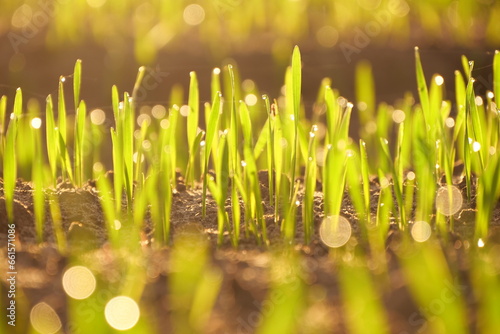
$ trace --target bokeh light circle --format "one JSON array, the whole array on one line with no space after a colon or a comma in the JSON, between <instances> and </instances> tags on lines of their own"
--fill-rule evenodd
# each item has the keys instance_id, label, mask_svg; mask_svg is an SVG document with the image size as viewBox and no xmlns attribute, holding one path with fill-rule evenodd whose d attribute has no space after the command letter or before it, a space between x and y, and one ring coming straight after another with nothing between
<instances>
[{"instance_id":1,"label":"bokeh light circle","mask_svg":"<svg viewBox=\"0 0 500 334\"><path fill-rule=\"evenodd\" d=\"M430 237L432 232L431 226L427 222L423 221L417 221L413 223L411 230L411 235L414 240L418 242L423 242L427 241Z\"/></svg>"},{"instance_id":2,"label":"bokeh light circle","mask_svg":"<svg viewBox=\"0 0 500 334\"><path fill-rule=\"evenodd\" d=\"M197 4L189 4L184 10L183 17L185 22L190 25L195 26L200 24L204 21L205 17L205 11L202 6L201 6Z\"/></svg>"},{"instance_id":3,"label":"bokeh light circle","mask_svg":"<svg viewBox=\"0 0 500 334\"><path fill-rule=\"evenodd\" d=\"M88 298L95 290L96 286L96 280L92 272L87 268L83 266L75 266L70 268L64 273L62 281L65 292L72 298L80 300Z\"/></svg>"},{"instance_id":4,"label":"bokeh light circle","mask_svg":"<svg viewBox=\"0 0 500 334\"><path fill-rule=\"evenodd\" d=\"M436 207L439 212L444 215L449 216L456 214L462 207L463 203L463 198L462 194L458 188L454 186L444 186L439 188L437 192L436 199Z\"/></svg>"},{"instance_id":5,"label":"bokeh light circle","mask_svg":"<svg viewBox=\"0 0 500 334\"><path fill-rule=\"evenodd\" d=\"M106 320L110 326L118 330L126 330L130 329L136 325L139 319L140 315L140 310L136 302L132 298L124 296L119 296L112 299L106 304L105 311L105 316Z\"/></svg>"},{"instance_id":6,"label":"bokeh light circle","mask_svg":"<svg viewBox=\"0 0 500 334\"><path fill-rule=\"evenodd\" d=\"M31 310L30 315L30 320L32 325L35 330L42 334L53 334L59 332L62 327L61 321L59 317L53 308L45 302L37 303Z\"/></svg>"},{"instance_id":7,"label":"bokeh light circle","mask_svg":"<svg viewBox=\"0 0 500 334\"><path fill-rule=\"evenodd\" d=\"M332 248L336 248L340 247L344 245L348 242L350 238L352 233L352 229L350 224L348 220L341 216L327 216L322 222L319 231L320 237L323 243L327 246Z\"/></svg>"}]
</instances>

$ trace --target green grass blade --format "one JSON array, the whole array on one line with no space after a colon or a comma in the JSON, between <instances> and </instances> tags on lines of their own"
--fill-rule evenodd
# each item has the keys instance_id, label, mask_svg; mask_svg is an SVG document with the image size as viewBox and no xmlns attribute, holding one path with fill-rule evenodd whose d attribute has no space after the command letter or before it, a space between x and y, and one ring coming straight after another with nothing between
<instances>
[{"instance_id":1,"label":"green grass blade","mask_svg":"<svg viewBox=\"0 0 500 334\"><path fill-rule=\"evenodd\" d=\"M306 166L304 186L304 195L302 216L304 225L304 235L305 243L309 244L314 233L314 194L316 190L317 172L317 160L316 156L317 144L317 136L316 134L318 129L317 125L313 125L309 134L308 155Z\"/></svg>"},{"instance_id":2,"label":"green grass blade","mask_svg":"<svg viewBox=\"0 0 500 334\"><path fill-rule=\"evenodd\" d=\"M500 105L500 52L496 49L493 61L493 86L494 94L496 99L495 100L497 103L497 105Z\"/></svg>"},{"instance_id":3,"label":"green grass blade","mask_svg":"<svg viewBox=\"0 0 500 334\"><path fill-rule=\"evenodd\" d=\"M58 99L58 126L59 132L63 139L63 142L66 143L67 141L67 114L65 101L64 88L65 77L61 76L59 80Z\"/></svg>"},{"instance_id":4,"label":"green grass blade","mask_svg":"<svg viewBox=\"0 0 500 334\"><path fill-rule=\"evenodd\" d=\"M431 113L430 108L429 94L422 65L421 63L419 51L418 47L415 47L415 51L416 71L418 91L419 95L420 101L424 115L425 122L429 125Z\"/></svg>"},{"instance_id":5,"label":"green grass blade","mask_svg":"<svg viewBox=\"0 0 500 334\"><path fill-rule=\"evenodd\" d=\"M295 175L297 167L298 158L299 134L298 127L300 118L299 117L301 98L302 72L301 56L300 51L298 46L295 46L293 51L292 58L292 63L291 67L292 75L293 106L294 132L294 143L292 149L292 174L291 181L295 183Z\"/></svg>"},{"instance_id":6,"label":"green grass blade","mask_svg":"<svg viewBox=\"0 0 500 334\"><path fill-rule=\"evenodd\" d=\"M16 141L18 129L18 123L22 113L22 92L20 88L17 88L14 104L14 110L11 116L6 136L6 144L4 154L3 166L4 196L5 198L8 223L13 223L14 219L14 195L17 178L16 144Z\"/></svg>"},{"instance_id":7,"label":"green grass blade","mask_svg":"<svg viewBox=\"0 0 500 334\"><path fill-rule=\"evenodd\" d=\"M220 75L221 71L220 68L214 68L212 72L211 83L211 100L213 101L216 99L217 95L220 95L222 90L221 88Z\"/></svg>"},{"instance_id":8,"label":"green grass blade","mask_svg":"<svg viewBox=\"0 0 500 334\"><path fill-rule=\"evenodd\" d=\"M114 186L115 206L115 211L117 216L120 217L121 213L122 197L123 183L124 179L123 152L122 143L119 139L117 133L113 127L110 130L112 142L112 147L113 169L114 174L113 182Z\"/></svg>"},{"instance_id":9,"label":"green grass blade","mask_svg":"<svg viewBox=\"0 0 500 334\"><path fill-rule=\"evenodd\" d=\"M195 151L198 147L195 147L195 141L198 134L199 114L199 96L198 83L197 76L195 72L190 72L190 77L189 96L188 101L189 109L189 113L187 117L187 134L189 153L189 167L190 165L189 173L186 172L186 182L189 186L193 186L195 169L194 169L196 156Z\"/></svg>"},{"instance_id":10,"label":"green grass blade","mask_svg":"<svg viewBox=\"0 0 500 334\"><path fill-rule=\"evenodd\" d=\"M146 67L142 66L140 67L139 67L138 71L134 85L132 93L132 97L134 106L133 105L134 109L136 107L135 104L138 97L138 94L141 88L141 85L144 77L146 73Z\"/></svg>"},{"instance_id":11,"label":"green grass blade","mask_svg":"<svg viewBox=\"0 0 500 334\"><path fill-rule=\"evenodd\" d=\"M360 139L359 147L360 153L360 164L361 172L363 187L363 196L364 200L365 212L370 213L370 187L369 172L368 157L367 159L366 145L364 141ZM371 219L370 214L366 215L369 223Z\"/></svg>"},{"instance_id":12,"label":"green grass blade","mask_svg":"<svg viewBox=\"0 0 500 334\"><path fill-rule=\"evenodd\" d=\"M294 255L289 252L285 252L285 254L280 253L280 257L276 256L272 261L273 265L271 272L272 283L267 302L274 306L270 311L265 313L263 318L256 331L257 334L297 333L297 328L300 316L307 305L305 296L307 291L305 285L300 277L301 273L298 262ZM273 296L280 296L283 298L275 299Z\"/></svg>"},{"instance_id":13,"label":"green grass blade","mask_svg":"<svg viewBox=\"0 0 500 334\"><path fill-rule=\"evenodd\" d=\"M119 237L117 228L118 226L116 221L118 217L115 214L115 207L110 181L106 177L102 170L100 173L94 176L96 180L97 186L99 193L99 200L103 211L108 239L113 249L118 249L119 245Z\"/></svg>"},{"instance_id":14,"label":"green grass blade","mask_svg":"<svg viewBox=\"0 0 500 334\"><path fill-rule=\"evenodd\" d=\"M59 159L58 154L58 148L57 129L54 117L54 111L52 99L51 95L49 95L46 100L46 141L48 157L48 161L50 166L52 177L52 181L54 186L57 180L57 168Z\"/></svg>"},{"instance_id":15,"label":"green grass blade","mask_svg":"<svg viewBox=\"0 0 500 334\"><path fill-rule=\"evenodd\" d=\"M79 107L80 101L81 79L82 69L82 60L78 59L75 64L73 78L74 98L74 105L76 111Z\"/></svg>"},{"instance_id":16,"label":"green grass blade","mask_svg":"<svg viewBox=\"0 0 500 334\"><path fill-rule=\"evenodd\" d=\"M84 155L85 135L86 115L87 114L85 101L81 101L77 110L75 122L75 151L74 158L75 180L77 185L80 186L82 185L84 178Z\"/></svg>"},{"instance_id":17,"label":"green grass blade","mask_svg":"<svg viewBox=\"0 0 500 334\"><path fill-rule=\"evenodd\" d=\"M344 263L341 267L339 274L340 284L344 310L346 314L346 323L350 333L355 334L373 333L380 334L389 333L388 320L383 308L383 302L381 298L377 293L376 286L368 269L354 263Z\"/></svg>"},{"instance_id":18,"label":"green grass blade","mask_svg":"<svg viewBox=\"0 0 500 334\"><path fill-rule=\"evenodd\" d=\"M122 133L117 133L123 139L123 150L124 172L125 187L129 209L132 204L133 193L134 161L133 157L134 155L134 143L135 139L134 136L135 122L136 120L133 106L129 94L126 92L124 93L123 108L124 119L123 124Z\"/></svg>"},{"instance_id":19,"label":"green grass blade","mask_svg":"<svg viewBox=\"0 0 500 334\"><path fill-rule=\"evenodd\" d=\"M427 324L430 333L468 333L467 314L467 310L464 301L464 293L461 282L452 276L445 258L439 246L432 239L424 244L411 246L411 256L400 256L402 271L407 282L412 295L422 313L421 318L433 319L432 323L428 320ZM435 304L436 300L442 300L443 296L451 296L451 298L446 298L446 303L438 315L429 306Z\"/></svg>"},{"instance_id":20,"label":"green grass blade","mask_svg":"<svg viewBox=\"0 0 500 334\"><path fill-rule=\"evenodd\" d=\"M138 138L135 146L136 146L137 151L133 154L136 155L135 162L133 181L137 184L138 188L142 187L144 179L144 164L143 160L145 160L144 154L145 156L143 145L142 145L145 141L148 133L149 127L149 122L143 121L141 125L139 138Z\"/></svg>"},{"instance_id":21,"label":"green grass blade","mask_svg":"<svg viewBox=\"0 0 500 334\"><path fill-rule=\"evenodd\" d=\"M398 205L399 212L400 226L406 226L406 221L405 208L403 200L402 191L403 188L402 183L402 178L398 176L397 170L396 172L395 166L391 156L390 151L387 140L383 138L380 139L382 151L384 153L390 167L391 173L393 177L394 191Z\"/></svg>"},{"instance_id":22,"label":"green grass blade","mask_svg":"<svg viewBox=\"0 0 500 334\"><path fill-rule=\"evenodd\" d=\"M205 139L205 155L204 160L203 183L202 206L202 217L205 217L206 211L206 202L207 180L208 167L212 145L217 134L219 118L222 109L221 100L222 96L220 92L215 95L209 117Z\"/></svg>"},{"instance_id":23,"label":"green grass blade","mask_svg":"<svg viewBox=\"0 0 500 334\"><path fill-rule=\"evenodd\" d=\"M45 167L42 155L42 141L40 129L36 128L32 128L32 138L35 149L35 154L32 168L33 192L33 200L35 224L36 233L38 242L43 242L43 230L45 219L45 205L44 182L44 171Z\"/></svg>"},{"instance_id":24,"label":"green grass blade","mask_svg":"<svg viewBox=\"0 0 500 334\"><path fill-rule=\"evenodd\" d=\"M53 224L53 228L57 246L58 251L63 254L67 252L67 242L63 227L63 221L59 202L59 198L55 192L49 192L48 198L49 200L49 207L52 220Z\"/></svg>"},{"instance_id":25,"label":"green grass blade","mask_svg":"<svg viewBox=\"0 0 500 334\"><path fill-rule=\"evenodd\" d=\"M3 95L0 99L0 160L3 160L3 156L5 143L5 137L6 125L7 121L5 117L6 117L7 105L7 97Z\"/></svg>"},{"instance_id":26,"label":"green grass blade","mask_svg":"<svg viewBox=\"0 0 500 334\"><path fill-rule=\"evenodd\" d=\"M69 179L73 184L74 180L74 175L72 169L71 162L68 150L67 149L66 143L61 132L59 130L58 132L59 156L60 158L63 174L66 173Z\"/></svg>"},{"instance_id":27,"label":"green grass blade","mask_svg":"<svg viewBox=\"0 0 500 334\"><path fill-rule=\"evenodd\" d=\"M273 202L275 185L274 180L274 169L275 171L274 162L274 144L275 144L273 139L274 135L274 120L273 122L274 117L271 113L270 101L268 96L264 95L263 98L265 102L267 114L268 115L267 128L262 131L268 132L267 151L267 165L268 169L269 189L269 201L271 205Z\"/></svg>"},{"instance_id":28,"label":"green grass blade","mask_svg":"<svg viewBox=\"0 0 500 334\"><path fill-rule=\"evenodd\" d=\"M478 180L476 207L477 211L476 215L475 234L476 238L486 239L489 230L489 226L492 219L493 213L497 200L500 195L500 159L497 153L492 159Z\"/></svg>"},{"instance_id":29,"label":"green grass blade","mask_svg":"<svg viewBox=\"0 0 500 334\"><path fill-rule=\"evenodd\" d=\"M112 105L113 113L115 121L115 126L118 127L119 119L120 119L119 115L120 105L119 97L119 93L118 89L116 85L113 85L111 94L112 96Z\"/></svg>"},{"instance_id":30,"label":"green grass blade","mask_svg":"<svg viewBox=\"0 0 500 334\"><path fill-rule=\"evenodd\" d=\"M358 102L359 118L361 123L362 135L368 122L373 121L376 107L375 88L374 80L370 63L366 61L361 61L356 67L355 82L356 80L356 99Z\"/></svg>"}]
</instances>

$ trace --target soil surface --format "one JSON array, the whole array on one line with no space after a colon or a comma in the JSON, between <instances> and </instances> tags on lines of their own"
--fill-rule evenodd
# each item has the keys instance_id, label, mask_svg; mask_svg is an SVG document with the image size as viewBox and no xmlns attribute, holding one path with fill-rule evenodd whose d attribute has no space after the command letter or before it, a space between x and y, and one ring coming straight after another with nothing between
<instances>
[{"instance_id":1,"label":"soil surface","mask_svg":"<svg viewBox=\"0 0 500 334\"><path fill-rule=\"evenodd\" d=\"M260 172L265 215L271 246L259 246L253 238L244 238L244 224L239 249L234 249L227 235L222 246L217 247L217 218L216 205L210 197L207 201L207 217L201 218L202 196L201 188L186 189L181 179L174 193L172 212L172 239L187 233L196 233L209 243L210 262L223 273L222 285L204 333L252 333L265 312L265 302L271 283L269 267L275 255L284 251L280 230L273 217L274 208L269 204L269 194L266 187L268 172ZM70 318L67 307L69 297L65 294L61 282L62 276L72 258L59 251L55 244L54 230L48 202L46 220L43 232L45 242L37 245L33 213L32 184L19 180L16 188L14 210L17 238L17 286L28 299L30 308L43 300L52 306L63 323L64 332L70 332ZM300 206L298 210L298 226L294 249L300 256L301 279L309 288L307 298L313 300L304 315L302 332L307 333L345 333L346 328L337 276L338 260L320 240L318 230L323 217L321 185L318 185L314 209L315 233L310 244L304 245ZM59 202L62 227L68 243L68 254L81 253L93 254L96 259L108 259L92 270L102 270L101 274L105 279L114 261L110 257L103 215L94 181L89 181L79 189L63 181L50 191L50 198ZM172 329L172 310L168 303L170 296L168 283L172 268L170 264L171 247L157 248L151 246L154 233L149 215L144 220L142 236L143 265L148 274L148 279L141 298L142 305L155 310L153 320L158 333L170 333ZM389 285L379 291L390 322L390 332L395 333L418 333L421 326L408 320L420 312L409 292L394 250L401 246L401 237L405 232L392 224L386 242ZM446 237L449 241L441 244L450 269L457 274L468 304L470 329L475 328L474 301L469 280L469 269L465 254L471 246L474 216L473 203L466 203L454 219L454 229ZM346 191L341 214L348 219L353 229L353 235L341 254L352 256L361 249L367 249L366 242L361 239L358 220ZM6 251L7 233L5 203L3 195L3 184L0 180L0 267L2 290L6 288L7 256ZM493 243L500 241L500 209L496 207L490 239ZM371 183L372 206L375 211L380 188L376 179ZM379 277L376 268L370 268L370 260L365 265L372 270L375 281ZM7 302L4 294L2 303ZM463 181L458 186L464 188Z\"/></svg>"}]
</instances>

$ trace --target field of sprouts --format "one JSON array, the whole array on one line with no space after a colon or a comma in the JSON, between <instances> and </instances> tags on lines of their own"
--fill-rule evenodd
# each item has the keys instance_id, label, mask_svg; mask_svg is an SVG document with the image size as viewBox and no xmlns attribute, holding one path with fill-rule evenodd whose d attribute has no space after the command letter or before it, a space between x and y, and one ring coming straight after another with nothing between
<instances>
[{"instance_id":1,"label":"field of sprouts","mask_svg":"<svg viewBox=\"0 0 500 334\"><path fill-rule=\"evenodd\" d=\"M500 327L500 112L495 97L500 96L499 5L494 1L450 1L360 0L356 2L311 0L250 1L224 0L189 2L78 0L71 4L58 0L0 4L0 141L0 333L211 333L215 334L334 333L496 333ZM178 68L165 70L159 64L171 60ZM388 54L391 49L398 57L374 60Z\"/></svg>"}]
</instances>

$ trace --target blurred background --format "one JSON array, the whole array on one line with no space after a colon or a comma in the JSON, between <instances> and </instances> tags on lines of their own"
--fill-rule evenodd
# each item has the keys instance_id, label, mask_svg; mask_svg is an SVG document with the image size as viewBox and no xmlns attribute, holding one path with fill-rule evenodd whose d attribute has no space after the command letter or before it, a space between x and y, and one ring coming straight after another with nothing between
<instances>
[{"instance_id":1,"label":"blurred background","mask_svg":"<svg viewBox=\"0 0 500 334\"><path fill-rule=\"evenodd\" d=\"M413 47L419 45L426 74L440 73L448 83L447 90L452 94L453 71L461 68L460 55L476 60L475 74L479 91L491 89L491 61L494 50L500 45L500 2L493 0L306 0L169 0L27 0L23 1L1 1L0 6L0 94L13 97L16 87L22 87L25 97L43 101L48 94L56 92L59 75L71 75L76 58L83 59L82 97L91 108L110 108L111 85L117 84L120 91L131 91L139 66L146 65L148 70L140 99L143 104L168 104L170 91L175 83L187 88L190 71L195 70L199 76L202 101L209 98L209 82L212 69L230 63L236 64L247 84L257 86L259 92L278 98L293 45L300 45L303 57L303 90L305 106L314 102L322 77L331 77L334 86L349 100L354 100L354 76L356 64L363 59L369 60L373 66L378 100L391 103L406 91L415 89Z\"/></svg>"}]
</instances>

